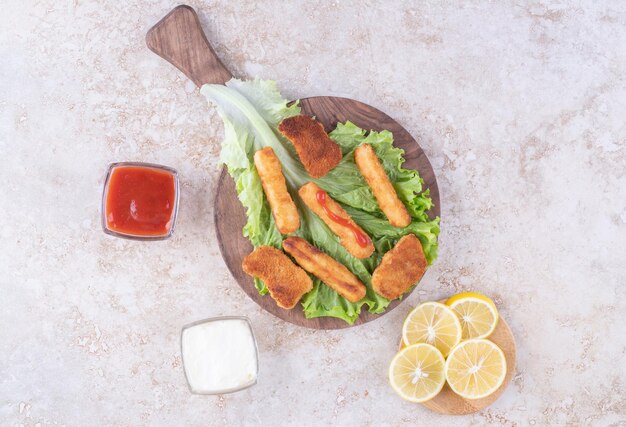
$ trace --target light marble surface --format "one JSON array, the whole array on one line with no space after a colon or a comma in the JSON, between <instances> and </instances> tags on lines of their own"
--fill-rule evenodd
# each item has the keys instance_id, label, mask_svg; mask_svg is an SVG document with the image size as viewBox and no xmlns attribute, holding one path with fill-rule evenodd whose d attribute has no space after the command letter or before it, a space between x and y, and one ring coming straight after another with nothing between
<instances>
[{"instance_id":1,"label":"light marble surface","mask_svg":"<svg viewBox=\"0 0 626 427\"><path fill-rule=\"evenodd\" d=\"M260 310L232 280L219 254L212 220L222 123L189 81L145 47L143 34L176 2L29 1L3 0L0 15L0 179L2 183L0 239L0 426L113 425L193 426L208 425L387 425L626 426L626 101L626 4L620 1L546 2L387 2L361 1L240 3L192 1L217 52L236 76L275 78L287 97L330 94L357 98L390 113L418 139L436 169L442 196L441 255L412 296L387 316L364 326L335 332L313 331L289 325ZM386 369L393 355L402 319L418 301L440 298L469 288L493 295L518 341L518 371L505 395L485 412L461 418L445 418L397 398L387 384ZM99 202L106 164L122 160L156 161L177 168L182 176L182 203L175 237L171 241L146 244L111 238L100 231ZM218 397L191 396L186 387L180 359L179 335L182 325L208 316L243 313L251 318L259 340L261 370L259 384L243 393Z\"/></svg>"}]
</instances>

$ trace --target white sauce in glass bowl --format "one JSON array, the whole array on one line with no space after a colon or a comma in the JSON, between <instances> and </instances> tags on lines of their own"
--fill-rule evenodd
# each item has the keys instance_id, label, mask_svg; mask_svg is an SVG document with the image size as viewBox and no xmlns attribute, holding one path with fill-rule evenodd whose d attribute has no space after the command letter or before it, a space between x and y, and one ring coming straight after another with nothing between
<instances>
[{"instance_id":1,"label":"white sauce in glass bowl","mask_svg":"<svg viewBox=\"0 0 626 427\"><path fill-rule=\"evenodd\" d=\"M219 394L242 389L254 384L257 378L258 368L256 344L248 321L242 318L216 318L183 328L182 336L182 357L186 377L192 392L203 394Z\"/></svg>"}]
</instances>

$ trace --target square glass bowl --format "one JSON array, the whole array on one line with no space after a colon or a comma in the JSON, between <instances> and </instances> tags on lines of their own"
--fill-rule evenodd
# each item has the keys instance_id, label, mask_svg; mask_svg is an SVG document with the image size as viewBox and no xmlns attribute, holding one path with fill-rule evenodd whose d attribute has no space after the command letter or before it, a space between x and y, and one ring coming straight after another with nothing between
<instances>
[{"instance_id":1,"label":"square glass bowl","mask_svg":"<svg viewBox=\"0 0 626 427\"><path fill-rule=\"evenodd\" d=\"M101 221L104 232L110 235L128 239L150 241L167 239L173 234L178 211L180 187L177 170L164 166L155 164L139 162L119 162L110 164L108 168L101 200Z\"/></svg>"},{"instance_id":2,"label":"square glass bowl","mask_svg":"<svg viewBox=\"0 0 626 427\"><path fill-rule=\"evenodd\" d=\"M190 391L195 394L212 395L232 393L246 389L256 384L258 376L258 348L250 321L246 316L221 316L198 321L184 326L181 332L181 353L186 380Z\"/></svg>"}]
</instances>

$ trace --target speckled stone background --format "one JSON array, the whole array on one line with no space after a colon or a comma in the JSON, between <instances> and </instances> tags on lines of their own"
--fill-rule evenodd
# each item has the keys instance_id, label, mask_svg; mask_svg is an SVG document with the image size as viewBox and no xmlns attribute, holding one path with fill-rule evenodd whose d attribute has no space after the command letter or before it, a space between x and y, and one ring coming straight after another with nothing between
<instances>
[{"instance_id":1,"label":"speckled stone background","mask_svg":"<svg viewBox=\"0 0 626 427\"><path fill-rule=\"evenodd\" d=\"M212 202L216 188L222 124L190 81L144 46L144 33L177 3L169 1L7 1L0 8L0 388L0 424L32 426L371 425L626 426L626 33L626 3L618 1L548 2L376 2L372 1L280 2L192 1L217 52L236 76L274 78L287 97L330 94L353 97L390 113L416 137L434 164L442 195L441 255L422 281L419 289L393 312L369 325L334 332L312 331L287 324L260 310L237 286L222 261L214 233ZM418 301L441 298L469 288L492 295L518 338L518 371L504 396L484 412L461 418L445 418L397 398L387 384L386 370L395 350L402 319ZM175 238L166 242L140 243L111 238L100 231L100 194L107 163L124 160L159 162L177 168L182 176L182 202ZM259 385L238 394L215 397L190 396L183 375L179 347L181 325L224 313L250 316L259 340L261 369Z\"/></svg>"}]
</instances>

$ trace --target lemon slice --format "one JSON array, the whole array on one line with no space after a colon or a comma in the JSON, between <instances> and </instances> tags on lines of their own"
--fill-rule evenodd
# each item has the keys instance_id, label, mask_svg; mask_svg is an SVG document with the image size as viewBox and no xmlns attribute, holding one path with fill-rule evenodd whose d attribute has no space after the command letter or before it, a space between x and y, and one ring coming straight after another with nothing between
<instances>
[{"instance_id":1,"label":"lemon slice","mask_svg":"<svg viewBox=\"0 0 626 427\"><path fill-rule=\"evenodd\" d=\"M427 343L433 345L441 352L445 358L448 354L450 349L460 342L462 334L462 329L459 320L454 312L450 308L443 304L436 302L426 302L416 307L407 317L403 325L402 335L404 344L408 346L417 343Z\"/></svg>"},{"instance_id":2,"label":"lemon slice","mask_svg":"<svg viewBox=\"0 0 626 427\"><path fill-rule=\"evenodd\" d=\"M444 369L445 361L443 355L434 346L423 343L409 346L401 350L393 359L389 368L389 380L393 390L404 399L413 402L423 402L431 399L439 393L445 383L445 378Z\"/></svg>"},{"instance_id":3,"label":"lemon slice","mask_svg":"<svg viewBox=\"0 0 626 427\"><path fill-rule=\"evenodd\" d=\"M460 396L469 399L478 399L488 396L493 393L503 384L507 369L505 356L500 348L491 341L483 339L470 339L461 343L452 349L445 363L445 372L447 381L451 389Z\"/></svg>"},{"instance_id":4,"label":"lemon slice","mask_svg":"<svg viewBox=\"0 0 626 427\"><path fill-rule=\"evenodd\" d=\"M493 332L497 325L499 317L497 308L491 299L481 294L473 292L463 292L452 297L445 302L458 316L462 327L462 339L486 338Z\"/></svg>"}]
</instances>

